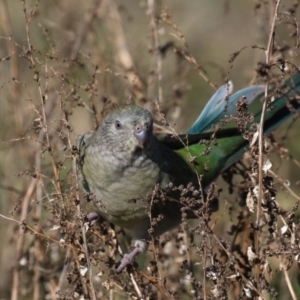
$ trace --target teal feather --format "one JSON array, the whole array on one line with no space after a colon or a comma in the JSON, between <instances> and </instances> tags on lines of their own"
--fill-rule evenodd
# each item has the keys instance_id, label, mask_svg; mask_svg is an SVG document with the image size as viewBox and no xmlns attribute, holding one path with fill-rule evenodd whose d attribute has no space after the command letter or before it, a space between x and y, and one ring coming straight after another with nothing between
<instances>
[{"instance_id":1,"label":"teal feather","mask_svg":"<svg viewBox=\"0 0 300 300\"><path fill-rule=\"evenodd\" d=\"M176 151L190 166L197 173L203 175L202 183L204 187L216 179L218 175L235 163L246 152L249 147L249 141L245 140L242 135L237 129L221 129L216 132L217 143L209 145L210 149L209 154L203 155L207 150L208 146L195 142L203 139L207 139L212 133L207 133L208 129L217 124L228 115L236 115L236 103L243 97L248 104L249 111L253 114L255 123L259 123L261 118L262 108L262 101L264 97L264 86L260 85L244 89L231 96L226 101L225 86L219 89L206 106L203 112L189 130L187 139L183 135L182 138L186 140L188 147L175 147ZM270 109L265 113L264 133L268 134L293 115L295 112L300 110L299 98L300 90L300 74L299 72L278 88L268 91L271 98ZM227 104L227 112L223 111ZM209 170L205 170L207 165ZM286 105L289 104L290 108Z\"/></svg>"},{"instance_id":2,"label":"teal feather","mask_svg":"<svg viewBox=\"0 0 300 300\"><path fill-rule=\"evenodd\" d=\"M256 99L263 94L264 90L264 86L260 85L252 86L239 91L234 94L230 96L232 92L232 84L230 81L229 83L219 88L209 101L198 118L188 131L189 134L193 134L210 130L212 126L217 124L223 119L227 116L236 114L236 104L239 99L245 98L247 103L250 104Z\"/></svg>"}]
</instances>

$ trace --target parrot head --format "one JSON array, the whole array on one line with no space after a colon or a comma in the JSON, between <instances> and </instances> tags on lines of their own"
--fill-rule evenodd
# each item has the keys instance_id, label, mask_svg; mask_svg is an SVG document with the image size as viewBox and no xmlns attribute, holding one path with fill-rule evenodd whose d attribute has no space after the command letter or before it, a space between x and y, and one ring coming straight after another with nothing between
<instances>
[{"instance_id":1,"label":"parrot head","mask_svg":"<svg viewBox=\"0 0 300 300\"><path fill-rule=\"evenodd\" d=\"M97 137L101 137L102 141L98 141L117 156L136 153L138 151L146 151L150 146L150 142L153 136L153 118L149 111L140 107L134 106L127 106L118 108L105 117L97 130L98 134L94 135Z\"/></svg>"}]
</instances>

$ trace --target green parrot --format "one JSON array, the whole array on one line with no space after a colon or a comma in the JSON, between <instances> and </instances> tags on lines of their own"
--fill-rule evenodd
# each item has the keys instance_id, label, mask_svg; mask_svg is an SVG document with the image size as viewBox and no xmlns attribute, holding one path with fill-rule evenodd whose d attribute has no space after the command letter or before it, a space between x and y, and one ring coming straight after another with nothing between
<instances>
[{"instance_id":1,"label":"green parrot","mask_svg":"<svg viewBox=\"0 0 300 300\"><path fill-rule=\"evenodd\" d=\"M217 209L216 198L207 203L203 199L203 193L214 180L225 170L238 160L249 147L249 142L235 126L222 128L209 133L213 125L217 125L228 115L235 115L240 102L247 103L249 111L253 114L253 121L259 124L261 116L262 102L265 87L261 85L252 86L229 96L232 91L232 84L228 83L220 88L210 100L199 117L190 129L187 134L176 136L168 134L158 135L153 134L153 118L150 112L143 108L135 106L126 106L115 109L105 117L95 132L83 134L79 142L79 160L78 165L80 182L84 192L92 194L99 215L129 232L135 242L135 247L132 252L125 254L116 271L121 272L127 265L132 263L136 255L146 249L146 244L152 237L156 237L177 226L182 222L182 208L187 206L183 201L183 193L191 201L193 209L184 209L186 218L195 218L194 209L200 209L205 205L213 211ZM268 134L299 109L300 73L298 73L275 89L268 91L272 98L271 109L267 111L265 116L264 131ZM215 143L210 139L214 136Z\"/></svg>"}]
</instances>

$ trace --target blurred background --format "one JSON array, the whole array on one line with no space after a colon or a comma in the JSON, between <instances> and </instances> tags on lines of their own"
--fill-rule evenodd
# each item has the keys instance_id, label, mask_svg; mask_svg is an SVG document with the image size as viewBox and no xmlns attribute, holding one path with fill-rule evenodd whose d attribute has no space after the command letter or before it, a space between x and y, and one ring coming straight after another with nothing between
<instances>
[{"instance_id":1,"label":"blurred background","mask_svg":"<svg viewBox=\"0 0 300 300\"><path fill-rule=\"evenodd\" d=\"M192 124L216 89L231 79L234 84L234 90L264 82L258 71L260 62L265 62L265 50L268 44L270 27L275 12L275 2L262 0L218 0L184 0L112 1L107 0L35 1L1 0L0 5L0 134L1 138L0 151L0 237L0 299L72 299L78 286L63 271L64 262L69 256L67 249L39 236L38 232L57 241L68 236L69 243L81 229L71 216L78 213L75 203L78 196L74 166L76 140L81 134L95 129L107 111L116 105L134 103L146 107L154 113L156 120L160 121L155 101L159 104L160 110L177 132L185 132ZM282 180L276 180L277 201L283 209L289 211L298 204L298 199L284 189L282 182L287 183L297 197L300 191L299 161L300 157L299 121L295 118L282 126L273 134L277 143L271 147L270 159L273 165L272 169ZM275 63L279 60L288 61L287 66L299 66L299 0L282 0L279 7L274 40L274 50L271 61ZM294 290L300 294L297 265L294 260L287 269L281 267L280 252L277 257L269 259L273 272L268 278L271 286L265 294L266 299L289 294L285 270L289 272ZM221 209L215 218L214 234L225 241L232 241L232 236L228 233L242 210L233 211L224 207L224 202L233 204L240 201L238 192L229 193L228 185L220 178L218 183L223 189L220 199ZM126 291L119 287L127 284L128 277L115 278L104 266L105 277L98 277L98 296L108 300L111 291L115 290L114 299L126 299L134 296L134 288L130 285ZM164 268L164 275L176 288L178 299L187 299L195 297L188 285L172 268L171 276ZM246 294L234 284L226 286L229 298L236 299ZM156 286L153 298L168 299L171 289L166 297ZM185 256L177 250L179 268ZM55 294L58 285L65 288L61 290L66 296ZM299 213L296 207L293 222L297 225ZM34 230L24 231L23 222ZM201 267L195 276L202 280ZM107 281L111 287L106 290L103 283ZM165 249L165 261L170 256ZM82 214L86 210L83 203Z\"/></svg>"}]
</instances>

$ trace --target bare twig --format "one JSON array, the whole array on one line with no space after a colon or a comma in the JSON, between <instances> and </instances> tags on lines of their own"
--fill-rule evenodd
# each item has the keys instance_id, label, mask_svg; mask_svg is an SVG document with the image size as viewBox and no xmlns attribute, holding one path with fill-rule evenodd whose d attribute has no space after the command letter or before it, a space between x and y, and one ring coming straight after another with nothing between
<instances>
[{"instance_id":1,"label":"bare twig","mask_svg":"<svg viewBox=\"0 0 300 300\"><path fill-rule=\"evenodd\" d=\"M76 34L76 38L73 45L70 57L71 60L75 59L79 51L81 46L84 42L87 36L87 34L94 20L96 19L98 6L101 4L101 0L94 0L94 2L89 14L88 15L88 19L84 22L80 22L81 27L78 31L78 34Z\"/></svg>"},{"instance_id":2,"label":"bare twig","mask_svg":"<svg viewBox=\"0 0 300 300\"><path fill-rule=\"evenodd\" d=\"M17 49L15 44L10 39L6 39L6 43L8 51L11 55L11 67L10 71L11 78L19 79L20 75L17 56ZM11 36L13 34L13 30L11 20L9 14L9 10L7 0L0 1L0 11L2 16L1 23L5 32L7 36ZM20 96L20 89L19 85L15 83L11 90L12 98L16 101L13 101L14 109L15 113L13 115L17 128L17 129L20 134L22 130L23 118L24 117L17 108L17 100Z\"/></svg>"},{"instance_id":3,"label":"bare twig","mask_svg":"<svg viewBox=\"0 0 300 300\"><path fill-rule=\"evenodd\" d=\"M22 254L22 250L24 239L24 232L22 227L20 225L19 232L19 238L17 239L16 250L16 262L17 266L14 268L13 275L12 289L11 300L17 300L18 298L19 284L19 275L20 277L18 265ZM35 188L38 181L38 179L32 179L28 187L25 195L23 201L21 214L20 218L21 222L18 223L21 225L22 221L26 220L30 200Z\"/></svg>"},{"instance_id":4,"label":"bare twig","mask_svg":"<svg viewBox=\"0 0 300 300\"><path fill-rule=\"evenodd\" d=\"M203 78L204 81L210 85L213 89L217 89L217 85L210 80L207 75L202 66L199 65L196 60L190 53L183 51L182 50L178 48L174 48L174 51L180 53L187 61L193 65L198 72L199 76ZM183 44L188 49L188 45L186 40L184 36L179 29L175 24L172 19L169 13L165 11L161 15L162 21L173 29L174 29L177 35L176 36Z\"/></svg>"},{"instance_id":5,"label":"bare twig","mask_svg":"<svg viewBox=\"0 0 300 300\"><path fill-rule=\"evenodd\" d=\"M293 300L297 300L299 298L296 295L296 294L292 286L288 273L285 269L283 272L284 272L285 280L287 284L289 290L292 298Z\"/></svg>"},{"instance_id":6,"label":"bare twig","mask_svg":"<svg viewBox=\"0 0 300 300\"><path fill-rule=\"evenodd\" d=\"M112 36L111 40L114 42L114 48L116 55L116 57L124 71L127 78L127 81L136 99L138 104L141 104L145 98L144 91L145 87L142 80L135 69L134 61L128 48L125 34L122 23L121 18L114 0L106 0L106 4L108 8L108 16L106 20L109 26L110 32Z\"/></svg>"},{"instance_id":7,"label":"bare twig","mask_svg":"<svg viewBox=\"0 0 300 300\"><path fill-rule=\"evenodd\" d=\"M149 74L153 74L152 76L150 75L148 79L148 91L147 93L148 99L157 100L159 104L161 104L163 99L162 90L162 61L160 51L160 46L158 33L157 22L155 14L156 14L155 0L148 0L147 2L148 8L147 12L150 20L151 42L150 47L152 56L151 57L150 70ZM158 92L157 95L157 99L153 90L155 86L155 81L153 81L153 77L157 79L157 88Z\"/></svg>"},{"instance_id":8,"label":"bare twig","mask_svg":"<svg viewBox=\"0 0 300 300\"><path fill-rule=\"evenodd\" d=\"M256 215L256 227L257 229L255 234L254 247L257 256L259 252L259 229L258 231L261 215L261 207L263 195L263 165L264 161L263 160L264 144L263 140L265 115L268 103L268 94L269 86L266 82L265 88L265 92L259 128L259 136L258 140L259 146L259 151L258 182L259 191ZM267 48L265 52L266 58L266 65L269 65L272 53L273 45L273 41L274 33L278 10L280 4L280 0L277 0L276 7L274 11L273 16L272 22L270 30L268 43ZM259 285L259 280L260 268L259 264L255 264L255 280L257 285Z\"/></svg>"},{"instance_id":9,"label":"bare twig","mask_svg":"<svg viewBox=\"0 0 300 300\"><path fill-rule=\"evenodd\" d=\"M270 174L278 180L291 195L296 199L297 199L297 201L300 205L300 198L297 194L297 193L292 190L289 186L284 179L280 178L277 174L270 169L268 171L269 175Z\"/></svg>"},{"instance_id":10,"label":"bare twig","mask_svg":"<svg viewBox=\"0 0 300 300\"><path fill-rule=\"evenodd\" d=\"M90 260L90 256L87 244L86 236L86 232L83 218L82 217L81 209L80 205L79 186L79 182L77 174L78 174L77 169L77 157L75 153L73 153L72 156L72 164L73 176L75 179L76 202L78 218L80 221L82 235L85 253L86 262L88 270L89 282L89 293L91 297L91 299L96 300L96 294L94 285L93 274L92 266ZM70 130L71 126L66 126L68 130L67 129L67 134L69 150L72 152L72 148L73 148L71 141L71 135ZM64 117L65 124L68 124L67 116L65 114ZM79 264L78 267L80 267Z\"/></svg>"},{"instance_id":11,"label":"bare twig","mask_svg":"<svg viewBox=\"0 0 300 300\"><path fill-rule=\"evenodd\" d=\"M137 293L140 298L142 297L142 294L138 285L132 273L130 273L130 278L135 289Z\"/></svg>"}]
</instances>

